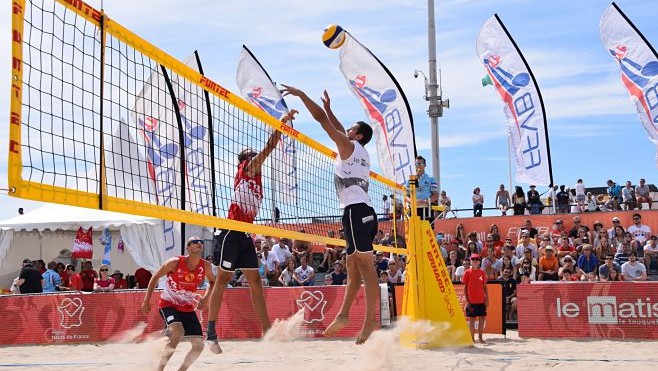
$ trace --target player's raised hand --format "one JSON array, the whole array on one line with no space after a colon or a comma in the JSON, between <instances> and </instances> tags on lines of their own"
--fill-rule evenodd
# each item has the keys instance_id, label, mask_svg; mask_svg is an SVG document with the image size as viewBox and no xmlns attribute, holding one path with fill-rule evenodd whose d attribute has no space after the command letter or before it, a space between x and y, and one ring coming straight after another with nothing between
<instances>
[{"instance_id":1,"label":"player's raised hand","mask_svg":"<svg viewBox=\"0 0 658 371\"><path fill-rule=\"evenodd\" d=\"M323 103L325 110L330 109L330 98L328 92L325 90L324 89L323 96L321 99Z\"/></svg>"},{"instance_id":2,"label":"player's raised hand","mask_svg":"<svg viewBox=\"0 0 658 371\"><path fill-rule=\"evenodd\" d=\"M283 84L281 85L285 88L281 90L280 91L284 97L285 96L290 95L299 97L303 95L304 93L303 91L294 87Z\"/></svg>"},{"instance_id":3,"label":"player's raised hand","mask_svg":"<svg viewBox=\"0 0 658 371\"><path fill-rule=\"evenodd\" d=\"M292 109L281 119L282 122L287 123L291 121L295 118L294 116L300 112L296 111L298 110Z\"/></svg>"}]
</instances>

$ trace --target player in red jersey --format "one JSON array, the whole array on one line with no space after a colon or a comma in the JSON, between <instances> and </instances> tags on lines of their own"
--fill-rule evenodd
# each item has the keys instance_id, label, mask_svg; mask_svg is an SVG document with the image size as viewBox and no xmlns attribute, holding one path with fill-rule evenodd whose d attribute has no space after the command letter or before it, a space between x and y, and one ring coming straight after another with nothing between
<instances>
[{"instance_id":1,"label":"player in red jersey","mask_svg":"<svg viewBox=\"0 0 658 371\"><path fill-rule=\"evenodd\" d=\"M202 328L195 311L196 309L203 310L208 304L208 299L214 285L215 280L210 262L206 261L201 258L203 251L203 240L197 236L189 238L186 244L188 255L169 258L151 278L141 307L143 314L149 314L151 306L150 301L152 294L160 279L166 276L165 285L159 301L159 309L167 327L165 333L169 338L157 370L163 370L181 340L185 337L191 340L192 346L179 370L187 370L190 366L200 355L204 346ZM197 293L197 289L203 282L206 277L210 283L203 297Z\"/></svg>"},{"instance_id":2,"label":"player in red jersey","mask_svg":"<svg viewBox=\"0 0 658 371\"><path fill-rule=\"evenodd\" d=\"M471 267L464 274L462 281L465 285L464 290L466 306L466 315L469 320L469 326L473 342L474 341L475 321L478 320L478 341L484 345L483 334L484 323L487 315L486 311L488 306L488 296L486 275L480 267L480 263L481 257L477 254L472 254L470 258L471 260Z\"/></svg>"},{"instance_id":3,"label":"player in red jersey","mask_svg":"<svg viewBox=\"0 0 658 371\"><path fill-rule=\"evenodd\" d=\"M217 354L221 353L221 348L218 343L216 332L216 321L221 305L223 293L235 270L239 268L246 277L250 291L253 305L265 333L271 326L266 309L261 278L259 272L258 260L253 240L250 233L231 230L221 230L214 236L213 264L219 268L217 272L217 282L211 295L210 306L208 317L207 339L210 351ZM244 149L238 156L239 163L234 183L234 192L228 212L228 219L249 223L253 222L259 211L263 196L261 172L262 165L278 144L282 133L274 129L263 149L259 152L252 149ZM280 120L287 123L293 119L297 111L293 109Z\"/></svg>"}]
</instances>

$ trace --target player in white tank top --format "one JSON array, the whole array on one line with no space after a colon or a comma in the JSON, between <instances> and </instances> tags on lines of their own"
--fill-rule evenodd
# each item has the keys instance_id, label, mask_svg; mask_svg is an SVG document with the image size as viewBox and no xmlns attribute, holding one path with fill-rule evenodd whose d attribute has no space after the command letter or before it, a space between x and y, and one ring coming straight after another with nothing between
<instances>
[{"instance_id":1,"label":"player in white tank top","mask_svg":"<svg viewBox=\"0 0 658 371\"><path fill-rule=\"evenodd\" d=\"M338 196L341 209L353 204L364 203L371 207L372 205L368 193L370 166L370 160L368 152L365 149L357 140L351 140L354 146L354 150L349 158L341 161L340 157L336 157L335 164L334 182Z\"/></svg>"}]
</instances>

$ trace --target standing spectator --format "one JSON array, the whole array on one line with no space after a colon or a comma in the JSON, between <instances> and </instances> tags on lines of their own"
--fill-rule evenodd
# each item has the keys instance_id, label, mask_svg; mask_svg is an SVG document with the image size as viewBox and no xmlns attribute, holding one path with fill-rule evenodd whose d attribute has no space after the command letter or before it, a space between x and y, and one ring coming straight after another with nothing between
<instances>
[{"instance_id":1,"label":"standing spectator","mask_svg":"<svg viewBox=\"0 0 658 371\"><path fill-rule=\"evenodd\" d=\"M288 259L293 256L293 255L286 243L288 239L281 238L278 243L273 246L271 252L274 256L279 266L279 270L285 270Z\"/></svg>"},{"instance_id":2,"label":"standing spectator","mask_svg":"<svg viewBox=\"0 0 658 371\"><path fill-rule=\"evenodd\" d=\"M583 253L578 257L577 266L582 276L583 275L593 272L596 272L599 266L599 262L596 256L592 252L592 245L586 244L582 246Z\"/></svg>"},{"instance_id":3,"label":"standing spectator","mask_svg":"<svg viewBox=\"0 0 658 371\"><path fill-rule=\"evenodd\" d=\"M472 200L473 204L473 216L476 217L481 217L482 215L484 202L484 198L479 187L476 187L473 192Z\"/></svg>"},{"instance_id":4,"label":"standing spectator","mask_svg":"<svg viewBox=\"0 0 658 371\"><path fill-rule=\"evenodd\" d=\"M56 271L57 263L53 261L48 263L46 272L42 273L43 283L43 292L48 293L57 292L62 285L61 277L59 275Z\"/></svg>"},{"instance_id":5,"label":"standing spectator","mask_svg":"<svg viewBox=\"0 0 658 371\"><path fill-rule=\"evenodd\" d=\"M261 263L265 266L267 273L266 272L268 282L273 286L274 286L280 273L279 272L278 265L275 256L270 251L269 242L267 241L262 244Z\"/></svg>"},{"instance_id":6,"label":"standing spectator","mask_svg":"<svg viewBox=\"0 0 658 371\"><path fill-rule=\"evenodd\" d=\"M146 269L142 267L141 267L136 270L134 275L136 283L136 288L139 289L145 289L147 288L149 283L152 276L151 272Z\"/></svg>"},{"instance_id":7,"label":"standing spectator","mask_svg":"<svg viewBox=\"0 0 658 371\"><path fill-rule=\"evenodd\" d=\"M127 283L126 279L122 278L124 277L123 273L119 270L115 270L112 274L111 276L115 281L115 285L114 289L117 290L123 289L127 289Z\"/></svg>"},{"instance_id":8,"label":"standing spectator","mask_svg":"<svg viewBox=\"0 0 658 371\"><path fill-rule=\"evenodd\" d=\"M22 268L19 274L19 278L15 281L15 285L19 288L19 292L22 294L37 293L43 293L43 285L44 281L42 275L33 265L32 260L28 259L24 259L22 264Z\"/></svg>"},{"instance_id":9,"label":"standing spectator","mask_svg":"<svg viewBox=\"0 0 658 371\"><path fill-rule=\"evenodd\" d=\"M69 283L68 290L75 291L81 291L82 289L82 279L80 275L81 274L76 273L75 270L75 266L71 264L70 264L66 266L69 278Z\"/></svg>"},{"instance_id":10,"label":"standing spectator","mask_svg":"<svg viewBox=\"0 0 658 371\"><path fill-rule=\"evenodd\" d=\"M41 274L45 273L47 269L45 265L45 263L42 259L38 259L38 260L33 261L33 265L39 272Z\"/></svg>"},{"instance_id":11,"label":"standing spectator","mask_svg":"<svg viewBox=\"0 0 658 371\"><path fill-rule=\"evenodd\" d=\"M622 202L625 210L633 210L637 207L637 203L635 194L635 190L632 186L631 181L627 181L625 186L622 190Z\"/></svg>"},{"instance_id":12,"label":"standing spectator","mask_svg":"<svg viewBox=\"0 0 658 371\"><path fill-rule=\"evenodd\" d=\"M606 254L605 258L605 262L598 269L600 281L606 281L610 280L610 274L612 269L615 269L617 273L621 270L620 265L614 261L614 254Z\"/></svg>"},{"instance_id":13,"label":"standing spectator","mask_svg":"<svg viewBox=\"0 0 658 371\"><path fill-rule=\"evenodd\" d=\"M620 186L611 180L608 180L607 183L608 187L607 192L608 197L609 197L608 201L604 203L600 208L604 211L620 210L621 196L621 186Z\"/></svg>"},{"instance_id":14,"label":"standing spectator","mask_svg":"<svg viewBox=\"0 0 658 371\"><path fill-rule=\"evenodd\" d=\"M545 249L545 256L541 257L538 264L538 281L558 281L558 276L559 264L558 259L554 256L554 252L553 247L549 245Z\"/></svg>"},{"instance_id":15,"label":"standing spectator","mask_svg":"<svg viewBox=\"0 0 658 371\"><path fill-rule=\"evenodd\" d=\"M501 184L498 191L496 192L495 201L496 207L501 210L502 216L506 216L507 211L510 205L510 194L505 188L503 184Z\"/></svg>"},{"instance_id":16,"label":"standing spectator","mask_svg":"<svg viewBox=\"0 0 658 371\"><path fill-rule=\"evenodd\" d=\"M513 207L514 211L514 215L525 215L525 210L527 205L524 192L522 186L516 186L514 194L512 196Z\"/></svg>"},{"instance_id":17,"label":"standing spectator","mask_svg":"<svg viewBox=\"0 0 658 371\"><path fill-rule=\"evenodd\" d=\"M432 215L431 209L431 205L437 203L439 198L438 189L438 185L435 179L427 173L425 172L426 164L425 158L421 156L417 156L415 160L417 183L416 191L417 205L417 215L423 220L430 220ZM409 187L408 180L406 186Z\"/></svg>"},{"instance_id":18,"label":"standing spectator","mask_svg":"<svg viewBox=\"0 0 658 371\"><path fill-rule=\"evenodd\" d=\"M66 289L69 285L69 275L64 264L60 262L58 262L56 267L56 271L59 275L61 279L62 282L61 287Z\"/></svg>"},{"instance_id":19,"label":"standing spectator","mask_svg":"<svg viewBox=\"0 0 658 371\"><path fill-rule=\"evenodd\" d=\"M643 252L642 250L645 243L651 235L651 227L642 224L641 216L638 212L632 215L633 224L627 228L627 232L630 233L633 238L632 245L632 250L637 251L639 256L643 256Z\"/></svg>"},{"instance_id":20,"label":"standing spectator","mask_svg":"<svg viewBox=\"0 0 658 371\"><path fill-rule=\"evenodd\" d=\"M99 272L99 277L95 278L94 283L93 290L97 292L101 292L110 291L114 290L115 286L115 279L109 276L109 267L106 265L101 265Z\"/></svg>"},{"instance_id":21,"label":"standing spectator","mask_svg":"<svg viewBox=\"0 0 658 371\"><path fill-rule=\"evenodd\" d=\"M582 212L586 211L585 204L587 198L586 195L586 188L584 184L582 179L578 179L577 182L574 187L575 191L575 199L578 210L578 212Z\"/></svg>"},{"instance_id":22,"label":"standing spectator","mask_svg":"<svg viewBox=\"0 0 658 371\"><path fill-rule=\"evenodd\" d=\"M570 197L568 192L565 188L565 185L560 185L560 190L556 195L556 203L557 213L570 213Z\"/></svg>"},{"instance_id":23,"label":"standing spectator","mask_svg":"<svg viewBox=\"0 0 658 371\"><path fill-rule=\"evenodd\" d=\"M652 209L652 203L653 201L650 195L650 191L649 186L645 184L645 179L641 178L639 181L639 185L635 186L635 194L637 198L637 203L638 209L642 210L642 205L645 201L648 205L648 209Z\"/></svg>"},{"instance_id":24,"label":"standing spectator","mask_svg":"<svg viewBox=\"0 0 658 371\"><path fill-rule=\"evenodd\" d=\"M474 342L475 326L475 321L478 320L478 341L483 344L485 343L483 336L484 324L487 314L487 308L489 303L488 299L487 280L486 276L480 268L480 256L475 254L470 257L473 266L464 273L463 281L465 286L464 289L464 296L466 307L466 315L469 320L469 326L473 342Z\"/></svg>"},{"instance_id":25,"label":"standing spectator","mask_svg":"<svg viewBox=\"0 0 658 371\"><path fill-rule=\"evenodd\" d=\"M279 282L282 286L287 287L292 287L293 285L293 277L295 270L295 260L293 259L289 259L285 265L285 269L283 269L278 279Z\"/></svg>"},{"instance_id":26,"label":"standing spectator","mask_svg":"<svg viewBox=\"0 0 658 371\"><path fill-rule=\"evenodd\" d=\"M87 261L83 263L85 268L81 272L82 283L83 283L82 291L89 292L94 291L94 280L98 277L98 273L94 270L91 261ZM148 282L145 283L148 285Z\"/></svg>"},{"instance_id":27,"label":"standing spectator","mask_svg":"<svg viewBox=\"0 0 658 371\"><path fill-rule=\"evenodd\" d=\"M637 261L637 255L634 251L629 254L629 261L621 265L621 271L625 281L647 281L647 274L645 265Z\"/></svg>"},{"instance_id":28,"label":"standing spectator","mask_svg":"<svg viewBox=\"0 0 658 371\"><path fill-rule=\"evenodd\" d=\"M647 270L651 270L651 264L652 260L658 257L658 238L656 235L652 235L645 245L643 250L644 254L644 263Z\"/></svg>"},{"instance_id":29,"label":"standing spectator","mask_svg":"<svg viewBox=\"0 0 658 371\"><path fill-rule=\"evenodd\" d=\"M333 286L334 285L345 285L347 281L347 276L344 270L342 262L338 260L334 263L333 268L333 270L329 276L331 277Z\"/></svg>"},{"instance_id":30,"label":"standing spectator","mask_svg":"<svg viewBox=\"0 0 658 371\"><path fill-rule=\"evenodd\" d=\"M383 215L382 220L390 220L391 216L391 201L388 197L387 195L383 195L382 201L383 205Z\"/></svg>"},{"instance_id":31,"label":"standing spectator","mask_svg":"<svg viewBox=\"0 0 658 371\"><path fill-rule=\"evenodd\" d=\"M516 313L517 306L516 289L516 280L512 276L512 271L508 268L503 270L501 278L499 280L502 284L502 290L504 299L505 297L506 319L511 321Z\"/></svg>"},{"instance_id":32,"label":"standing spectator","mask_svg":"<svg viewBox=\"0 0 658 371\"><path fill-rule=\"evenodd\" d=\"M296 286L313 286L314 284L315 273L313 268L309 265L306 256L301 256L300 263L301 261L301 265L295 269L293 276L294 284Z\"/></svg>"},{"instance_id":33,"label":"standing spectator","mask_svg":"<svg viewBox=\"0 0 658 371\"><path fill-rule=\"evenodd\" d=\"M530 185L530 189L527 193L527 200L529 209L529 213L533 215L540 214L542 213L543 205L541 201L539 192L536 189L536 185Z\"/></svg>"}]
</instances>

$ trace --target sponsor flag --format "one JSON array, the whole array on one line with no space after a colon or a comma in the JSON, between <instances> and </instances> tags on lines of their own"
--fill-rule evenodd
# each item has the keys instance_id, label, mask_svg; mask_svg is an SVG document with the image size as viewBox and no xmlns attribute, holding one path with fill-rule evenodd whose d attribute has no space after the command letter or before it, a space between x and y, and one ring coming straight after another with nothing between
<instances>
[{"instance_id":1,"label":"sponsor flag","mask_svg":"<svg viewBox=\"0 0 658 371\"><path fill-rule=\"evenodd\" d=\"M404 184L410 176L416 173L414 164L416 152L412 114L405 96L397 81L380 60L368 49L356 40L353 36L346 32L346 39L340 51L340 68L345 77L350 88L361 103L372 126L376 139L379 164L384 176L400 184Z\"/></svg>"},{"instance_id":2,"label":"sponsor flag","mask_svg":"<svg viewBox=\"0 0 658 371\"><path fill-rule=\"evenodd\" d=\"M641 33L616 4L612 3L603 14L600 23L600 32L603 45L620 67L622 81L629 93L639 115L641 123L647 132L649 139L657 148L656 163L658 167L658 53Z\"/></svg>"},{"instance_id":3,"label":"sponsor flag","mask_svg":"<svg viewBox=\"0 0 658 371\"><path fill-rule=\"evenodd\" d=\"M238 62L236 80L241 93L244 98L279 121L289 110L281 94L263 67L247 47L243 45ZM276 193L274 198L279 201L290 204L296 204L298 187L297 178L296 152L295 141L287 135L282 135L276 150L272 153L273 159L277 165L277 171L273 173L272 185L276 185L275 189Z\"/></svg>"},{"instance_id":4,"label":"sponsor flag","mask_svg":"<svg viewBox=\"0 0 658 371\"><path fill-rule=\"evenodd\" d=\"M517 182L540 185L547 185L552 184L552 171L550 159L550 152L543 101L539 89L528 65L516 44L498 16L494 15L486 21L479 33L477 41L477 53L498 93L504 104L504 110L506 117L508 134L515 158L517 172L516 177Z\"/></svg>"}]
</instances>

